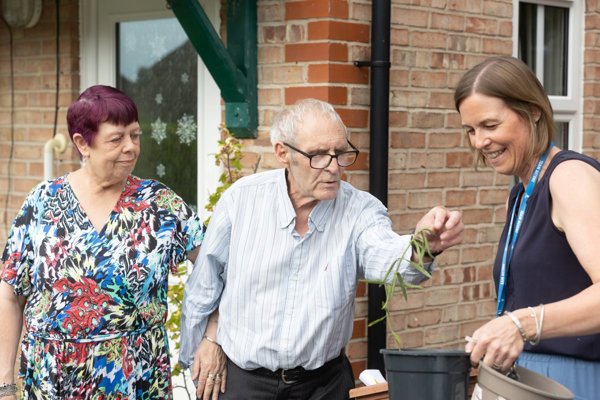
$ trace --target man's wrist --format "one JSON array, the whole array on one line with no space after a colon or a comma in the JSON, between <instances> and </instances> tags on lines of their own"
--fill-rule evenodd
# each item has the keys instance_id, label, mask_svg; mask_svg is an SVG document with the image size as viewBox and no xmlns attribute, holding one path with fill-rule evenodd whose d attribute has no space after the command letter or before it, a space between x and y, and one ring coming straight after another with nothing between
<instances>
[{"instance_id":1,"label":"man's wrist","mask_svg":"<svg viewBox=\"0 0 600 400\"><path fill-rule=\"evenodd\" d=\"M211 343L212 343L220 347L220 344L214 339L207 335L204 335L203 338L204 339Z\"/></svg>"}]
</instances>

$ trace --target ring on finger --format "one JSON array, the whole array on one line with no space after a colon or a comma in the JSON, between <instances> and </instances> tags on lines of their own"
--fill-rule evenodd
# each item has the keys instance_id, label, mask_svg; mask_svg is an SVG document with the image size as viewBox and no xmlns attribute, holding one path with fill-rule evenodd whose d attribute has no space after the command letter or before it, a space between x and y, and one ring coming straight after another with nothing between
<instances>
[{"instance_id":1,"label":"ring on finger","mask_svg":"<svg viewBox=\"0 0 600 400\"><path fill-rule=\"evenodd\" d=\"M497 370L501 370L501 365L499 365L495 363L493 363L492 366L493 369Z\"/></svg>"}]
</instances>

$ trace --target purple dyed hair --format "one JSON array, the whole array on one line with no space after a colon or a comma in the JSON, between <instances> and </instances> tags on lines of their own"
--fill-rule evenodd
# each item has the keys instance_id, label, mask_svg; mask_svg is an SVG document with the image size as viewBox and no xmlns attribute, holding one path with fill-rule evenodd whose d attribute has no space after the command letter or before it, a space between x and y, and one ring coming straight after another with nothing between
<instances>
[{"instance_id":1,"label":"purple dyed hair","mask_svg":"<svg viewBox=\"0 0 600 400\"><path fill-rule=\"evenodd\" d=\"M67 114L67 122L69 135L72 141L74 133L80 133L87 144L92 144L97 133L100 123L107 122L117 125L128 125L134 122L138 121L138 110L133 100L123 92L111 86L100 85L96 85L88 88L82 93L77 100L70 105Z\"/></svg>"}]
</instances>

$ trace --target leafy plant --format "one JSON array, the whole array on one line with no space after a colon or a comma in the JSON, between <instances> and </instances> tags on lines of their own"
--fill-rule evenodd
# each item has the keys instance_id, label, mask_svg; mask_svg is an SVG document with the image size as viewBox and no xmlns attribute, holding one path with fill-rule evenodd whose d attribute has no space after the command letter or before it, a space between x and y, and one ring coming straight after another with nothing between
<instances>
[{"instance_id":1,"label":"leafy plant","mask_svg":"<svg viewBox=\"0 0 600 400\"><path fill-rule=\"evenodd\" d=\"M403 254L392 263L388 269L382 280L364 280L370 284L376 284L385 287L385 299L381 307L385 315L371 322L367 325L370 327L387 319L389 329L398 347L401 347L401 337L394 329L388 318L390 312L389 305L398 288L406 301L408 298L408 289L419 289L423 287L405 282L399 270L403 261L409 261L410 265L429 278L431 278L430 274L425 268L424 262L425 256L433 257L428 243L427 234L431 231L424 229L417 232L411 237L410 244L412 251L416 256L416 261L407 258L409 246L404 250Z\"/></svg>"},{"instance_id":2,"label":"leafy plant","mask_svg":"<svg viewBox=\"0 0 600 400\"><path fill-rule=\"evenodd\" d=\"M171 274L171 278L169 284L169 289L167 294L169 306L169 315L165 325L169 339L175 344L175 349L179 350L180 346L180 337L181 327L180 323L185 283L184 278L187 274L187 262L183 262L179 264L176 272ZM174 376L185 375L186 371L178 363L173 367L172 374ZM190 388L188 388L187 379L183 378L183 388L187 393L190 400L192 399L190 392Z\"/></svg>"},{"instance_id":3,"label":"leafy plant","mask_svg":"<svg viewBox=\"0 0 600 400\"><path fill-rule=\"evenodd\" d=\"M241 177L242 166L241 161L243 155L242 150L242 142L231 135L227 128L221 124L220 129L223 139L218 142L218 152L214 155L215 159L215 165L223 168L223 172L218 179L220 183L215 192L209 195L208 202L204 207L208 212L212 212L223 192L231 186L235 181ZM210 218L206 218L205 223L207 226Z\"/></svg>"}]
</instances>

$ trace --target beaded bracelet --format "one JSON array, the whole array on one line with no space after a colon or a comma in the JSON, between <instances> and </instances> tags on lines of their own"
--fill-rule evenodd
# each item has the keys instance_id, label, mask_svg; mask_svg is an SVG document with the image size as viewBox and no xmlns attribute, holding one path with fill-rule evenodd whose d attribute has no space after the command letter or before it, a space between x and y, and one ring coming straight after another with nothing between
<instances>
[{"instance_id":1,"label":"beaded bracelet","mask_svg":"<svg viewBox=\"0 0 600 400\"><path fill-rule=\"evenodd\" d=\"M505 313L504 314L508 316L514 323L517 327L520 334L523 340L523 342L527 342L529 340L528 339L520 321L519 320L514 314L509 311L505 311Z\"/></svg>"},{"instance_id":2,"label":"beaded bracelet","mask_svg":"<svg viewBox=\"0 0 600 400\"><path fill-rule=\"evenodd\" d=\"M1 385L0 383L0 398L2 397L6 397L16 395L17 391L17 385L15 384L2 383Z\"/></svg>"},{"instance_id":3,"label":"beaded bracelet","mask_svg":"<svg viewBox=\"0 0 600 400\"><path fill-rule=\"evenodd\" d=\"M204 335L203 338L212 343L218 346L220 346L220 344L215 340L206 335Z\"/></svg>"}]
</instances>

